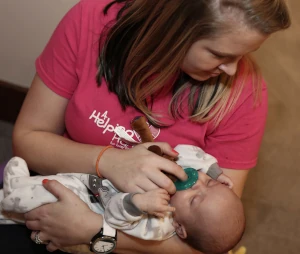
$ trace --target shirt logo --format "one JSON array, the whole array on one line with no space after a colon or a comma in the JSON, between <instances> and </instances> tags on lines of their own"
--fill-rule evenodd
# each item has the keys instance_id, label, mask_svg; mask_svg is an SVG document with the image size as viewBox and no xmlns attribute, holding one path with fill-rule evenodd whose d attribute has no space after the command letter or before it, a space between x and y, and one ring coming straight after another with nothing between
<instances>
[{"instance_id":1,"label":"shirt logo","mask_svg":"<svg viewBox=\"0 0 300 254\"><path fill-rule=\"evenodd\" d=\"M118 124L114 125L110 124L110 120L111 120L108 116L108 111L103 112L105 113L97 112L95 109L90 116L88 120L93 120L96 125L100 128L104 130L101 132L105 135L107 132L110 133L114 133L114 135L111 141L110 140L110 145L114 146L121 149L129 149L133 147L135 145L140 143L141 139L138 133L131 129L126 129L125 127ZM158 137L160 133L160 129L153 126L148 123L149 128L152 134L154 140Z\"/></svg>"}]
</instances>

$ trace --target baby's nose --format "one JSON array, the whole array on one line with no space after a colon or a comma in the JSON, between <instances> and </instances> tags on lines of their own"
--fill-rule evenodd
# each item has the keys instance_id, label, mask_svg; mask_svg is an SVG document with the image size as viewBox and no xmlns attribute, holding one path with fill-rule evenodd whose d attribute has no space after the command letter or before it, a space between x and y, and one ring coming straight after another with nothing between
<instances>
[{"instance_id":1,"label":"baby's nose","mask_svg":"<svg viewBox=\"0 0 300 254\"><path fill-rule=\"evenodd\" d=\"M202 179L199 178L197 182L192 186L192 190L196 191L198 194L201 193L206 190L207 187L207 183L206 185L207 179L206 181Z\"/></svg>"}]
</instances>

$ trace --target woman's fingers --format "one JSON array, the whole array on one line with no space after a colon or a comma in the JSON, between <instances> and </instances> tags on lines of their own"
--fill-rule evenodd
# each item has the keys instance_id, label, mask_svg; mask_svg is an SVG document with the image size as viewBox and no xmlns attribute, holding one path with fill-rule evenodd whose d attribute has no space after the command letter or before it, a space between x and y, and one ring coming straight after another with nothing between
<instances>
[{"instance_id":1,"label":"woman's fingers","mask_svg":"<svg viewBox=\"0 0 300 254\"><path fill-rule=\"evenodd\" d=\"M43 216L43 212L44 208L42 205L41 207L39 207L28 212L24 214L24 217L26 221L33 221L38 220Z\"/></svg>"},{"instance_id":2,"label":"woman's fingers","mask_svg":"<svg viewBox=\"0 0 300 254\"><path fill-rule=\"evenodd\" d=\"M41 244L49 244L49 240L47 236L41 231L32 231L31 236L30 235L31 240L37 243L36 240L42 241L39 243Z\"/></svg>"},{"instance_id":3,"label":"woman's fingers","mask_svg":"<svg viewBox=\"0 0 300 254\"><path fill-rule=\"evenodd\" d=\"M31 240L35 242L35 240L36 234L40 231L32 231L31 234L30 239L31 237Z\"/></svg>"},{"instance_id":4,"label":"woman's fingers","mask_svg":"<svg viewBox=\"0 0 300 254\"><path fill-rule=\"evenodd\" d=\"M152 190L157 189L157 185L150 180L146 178L142 180L138 183L137 184L137 188L139 188L139 191L138 189L134 192L142 193Z\"/></svg>"},{"instance_id":5,"label":"woman's fingers","mask_svg":"<svg viewBox=\"0 0 300 254\"><path fill-rule=\"evenodd\" d=\"M49 180L45 179L43 182L43 184L44 188L54 195L58 200L62 200L63 198L67 196L67 193L74 193L69 189L67 188L63 185L57 181L55 180Z\"/></svg>"},{"instance_id":6,"label":"woman's fingers","mask_svg":"<svg viewBox=\"0 0 300 254\"><path fill-rule=\"evenodd\" d=\"M80 243L88 243L92 237L102 225L102 218L100 215L93 213L85 203L74 193L63 187L62 185L55 181L49 181L44 185L48 190L58 197L58 202L46 204L25 214L26 225L33 230L37 231L40 230L40 234L38 235L41 241L49 241L53 242L49 246L49 251L53 251L62 246L74 245ZM83 224L88 226L89 231L78 230ZM74 216L74 211L76 211L76 216ZM31 235L32 238L36 236Z\"/></svg>"},{"instance_id":7,"label":"woman's fingers","mask_svg":"<svg viewBox=\"0 0 300 254\"><path fill-rule=\"evenodd\" d=\"M171 161L165 158L158 156L156 156L162 160L159 163L158 161L160 169L168 173L173 175L179 179L183 181L187 180L187 176L184 170L178 165L173 161ZM178 153L173 149L171 147L168 143L158 142L154 145L160 147L163 153L175 158L178 156ZM150 146L154 146L153 143L148 143L148 147Z\"/></svg>"},{"instance_id":8,"label":"woman's fingers","mask_svg":"<svg viewBox=\"0 0 300 254\"><path fill-rule=\"evenodd\" d=\"M148 172L148 176L151 181L153 182L159 187L166 190L167 192L171 194L175 193L176 189L174 183L162 172L158 170L153 170L152 172Z\"/></svg>"},{"instance_id":9,"label":"woman's fingers","mask_svg":"<svg viewBox=\"0 0 300 254\"><path fill-rule=\"evenodd\" d=\"M57 250L59 248L51 242L48 244L47 244L46 248L49 252L53 252Z\"/></svg>"},{"instance_id":10,"label":"woman's fingers","mask_svg":"<svg viewBox=\"0 0 300 254\"><path fill-rule=\"evenodd\" d=\"M167 160L170 164L165 163L164 166L161 167L161 171L162 170L168 173L173 175L182 181L186 181L188 176L187 175L183 169L183 168L178 165L175 163Z\"/></svg>"},{"instance_id":11,"label":"woman's fingers","mask_svg":"<svg viewBox=\"0 0 300 254\"><path fill-rule=\"evenodd\" d=\"M186 180L187 176L183 169L174 162L160 156L148 150L148 147L154 145L160 147L165 154L175 157L178 155L167 143L152 142L140 144L131 149L126 150L114 149L109 149L104 155L100 161L101 174L108 179L120 190L124 192L135 192L141 189L144 191L155 189L159 187L167 190L171 194L176 192L175 186L171 180L163 172L173 175L181 180Z\"/></svg>"},{"instance_id":12,"label":"woman's fingers","mask_svg":"<svg viewBox=\"0 0 300 254\"><path fill-rule=\"evenodd\" d=\"M147 187L141 184L136 184L138 185L133 186L134 191L133 189L132 193L136 192L137 193L143 193L147 191L146 188Z\"/></svg>"},{"instance_id":13,"label":"woman's fingers","mask_svg":"<svg viewBox=\"0 0 300 254\"><path fill-rule=\"evenodd\" d=\"M160 147L163 153L175 158L178 156L178 152L173 149L168 143L164 142L157 142L153 143L145 143L146 147L153 146L151 145L156 145Z\"/></svg>"},{"instance_id":14,"label":"woman's fingers","mask_svg":"<svg viewBox=\"0 0 300 254\"><path fill-rule=\"evenodd\" d=\"M40 223L40 221L36 220L27 220L26 223L26 227L30 229L30 230L37 231L41 228Z\"/></svg>"}]
</instances>

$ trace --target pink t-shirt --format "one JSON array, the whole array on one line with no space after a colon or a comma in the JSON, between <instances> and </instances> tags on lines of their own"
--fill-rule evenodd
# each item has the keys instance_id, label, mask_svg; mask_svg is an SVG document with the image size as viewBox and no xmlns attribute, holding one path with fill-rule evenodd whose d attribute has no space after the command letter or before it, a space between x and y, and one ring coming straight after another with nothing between
<instances>
[{"instance_id":1,"label":"pink t-shirt","mask_svg":"<svg viewBox=\"0 0 300 254\"><path fill-rule=\"evenodd\" d=\"M66 131L65 136L75 141L88 144L109 145L124 149L132 148L129 144L123 141L114 131L117 126L121 126L133 139L139 140L130 127L130 121L135 117L141 115L136 109L129 107L123 112L115 94L109 92L105 82L98 88L96 81L98 50L98 44L101 31L108 22L114 20L120 7L116 4L110 9L107 16L102 15L103 8L112 0L82 0L69 11L59 24L43 52L36 61L37 73L46 85L57 94L69 100L65 116ZM203 124L193 123L186 117L176 120L168 120L173 123L170 127L158 129L150 125L155 141L162 141L167 142L174 147L178 144L189 144L198 146L218 159L220 166L224 168L241 169L247 169L255 166L264 129L267 110L267 91L264 84L263 91L263 99L261 105L255 108L253 106L253 94L251 81L245 87L235 107L222 121L215 130L211 121ZM170 97L157 99L154 104L154 109L167 112L168 105Z\"/></svg>"}]
</instances>

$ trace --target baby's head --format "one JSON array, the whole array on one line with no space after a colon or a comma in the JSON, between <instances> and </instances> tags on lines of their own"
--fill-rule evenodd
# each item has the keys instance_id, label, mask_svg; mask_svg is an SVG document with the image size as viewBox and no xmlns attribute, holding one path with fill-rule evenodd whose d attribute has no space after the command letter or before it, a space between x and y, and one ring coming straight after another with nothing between
<instances>
[{"instance_id":1,"label":"baby's head","mask_svg":"<svg viewBox=\"0 0 300 254\"><path fill-rule=\"evenodd\" d=\"M212 179L202 172L199 172L199 178L197 182L192 188L182 191L177 191L171 198L170 204L176 208L173 218L173 222L177 235L183 239L194 248L208 254L213 254L224 253L232 249L240 240L243 234L245 227L245 219L243 207L241 200L236 195L233 191L226 186Z\"/></svg>"}]
</instances>

